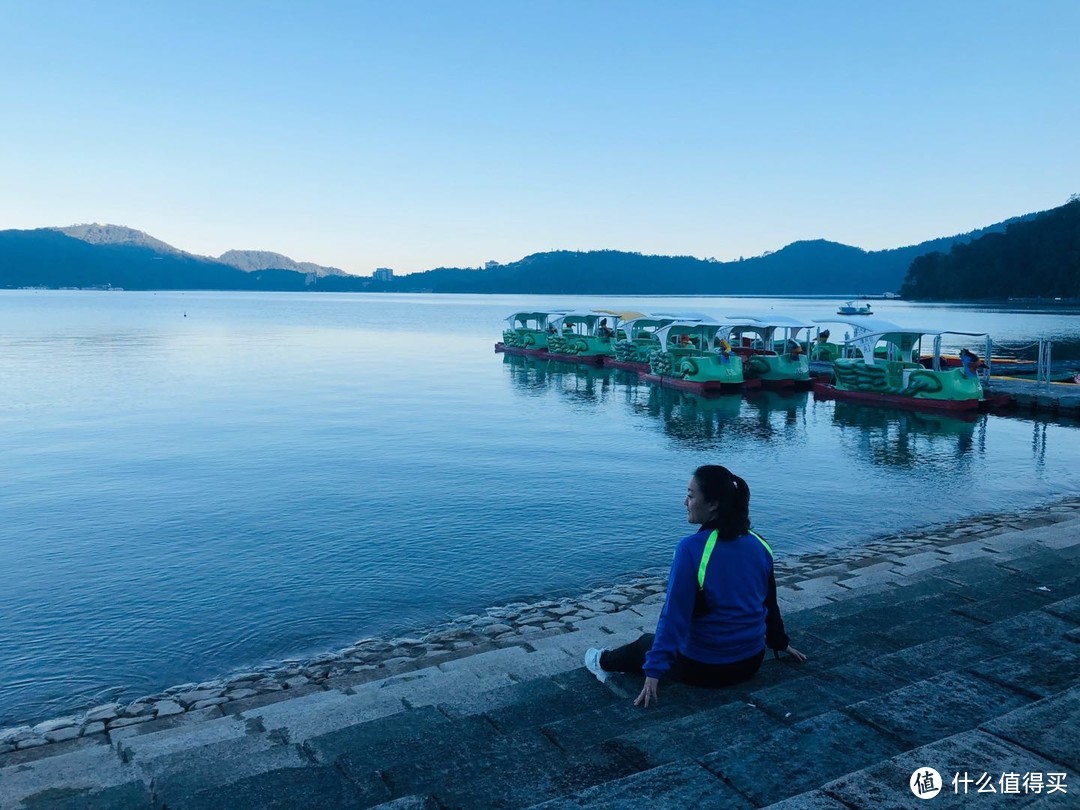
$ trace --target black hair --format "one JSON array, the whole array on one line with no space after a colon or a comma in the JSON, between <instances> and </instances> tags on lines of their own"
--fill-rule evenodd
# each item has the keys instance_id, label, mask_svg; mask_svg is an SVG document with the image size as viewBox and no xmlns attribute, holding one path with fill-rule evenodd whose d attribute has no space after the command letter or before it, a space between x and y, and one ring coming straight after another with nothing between
<instances>
[{"instance_id":1,"label":"black hair","mask_svg":"<svg viewBox=\"0 0 1080 810\"><path fill-rule=\"evenodd\" d=\"M745 480L719 465L705 465L696 469L693 476L705 501L718 503L717 516L702 527L716 530L720 539L733 540L747 533L750 528L749 508L750 492Z\"/></svg>"}]
</instances>

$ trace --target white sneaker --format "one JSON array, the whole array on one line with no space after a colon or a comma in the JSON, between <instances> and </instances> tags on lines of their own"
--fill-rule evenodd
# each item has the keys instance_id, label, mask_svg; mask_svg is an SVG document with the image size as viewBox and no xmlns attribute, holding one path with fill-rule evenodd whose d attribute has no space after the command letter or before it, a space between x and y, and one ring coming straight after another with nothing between
<instances>
[{"instance_id":1,"label":"white sneaker","mask_svg":"<svg viewBox=\"0 0 1080 810\"><path fill-rule=\"evenodd\" d=\"M596 648L591 648L586 651L584 659L585 666L601 683L605 683L610 674L601 668L600 659L603 650Z\"/></svg>"}]
</instances>

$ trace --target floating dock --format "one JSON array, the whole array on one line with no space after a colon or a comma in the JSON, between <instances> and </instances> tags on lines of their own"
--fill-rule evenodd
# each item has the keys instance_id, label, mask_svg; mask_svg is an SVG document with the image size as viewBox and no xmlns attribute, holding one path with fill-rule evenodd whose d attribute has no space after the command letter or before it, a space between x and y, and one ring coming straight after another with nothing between
<instances>
[{"instance_id":1,"label":"floating dock","mask_svg":"<svg viewBox=\"0 0 1080 810\"><path fill-rule=\"evenodd\" d=\"M992 377L982 385L987 396L1005 395L1010 397L1015 407L1040 412L1080 417L1080 385L1065 383L1040 383L1033 381Z\"/></svg>"}]
</instances>

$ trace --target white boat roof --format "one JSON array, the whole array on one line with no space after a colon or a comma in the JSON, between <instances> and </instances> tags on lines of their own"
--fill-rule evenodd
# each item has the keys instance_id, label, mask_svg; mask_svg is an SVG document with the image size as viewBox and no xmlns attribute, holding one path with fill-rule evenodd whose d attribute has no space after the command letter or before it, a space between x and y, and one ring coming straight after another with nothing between
<instances>
[{"instance_id":1,"label":"white boat roof","mask_svg":"<svg viewBox=\"0 0 1080 810\"><path fill-rule=\"evenodd\" d=\"M503 320L511 323L517 319L541 318L545 319L560 315L570 310L528 310L513 313Z\"/></svg>"},{"instance_id":2,"label":"white boat roof","mask_svg":"<svg viewBox=\"0 0 1080 810\"><path fill-rule=\"evenodd\" d=\"M662 343L666 343L667 337L670 333L672 329L681 327L691 329L698 328L714 330L714 332L726 325L713 319L706 320L678 320L657 329L655 333L657 337Z\"/></svg>"},{"instance_id":3,"label":"white boat roof","mask_svg":"<svg viewBox=\"0 0 1080 810\"><path fill-rule=\"evenodd\" d=\"M681 321L715 321L714 317L703 313L686 311L667 311L669 312L652 313L650 317L661 318L672 318Z\"/></svg>"},{"instance_id":4,"label":"white boat roof","mask_svg":"<svg viewBox=\"0 0 1080 810\"><path fill-rule=\"evenodd\" d=\"M768 327L795 328L813 328L814 323L801 321L787 316L779 315L728 315L725 322L734 326L744 325Z\"/></svg>"},{"instance_id":5,"label":"white boat roof","mask_svg":"<svg viewBox=\"0 0 1080 810\"><path fill-rule=\"evenodd\" d=\"M849 319L842 316L820 319L813 319L815 324L833 325L840 324L856 328L862 331L878 333L910 331L903 327L883 319L868 317L853 318Z\"/></svg>"}]
</instances>

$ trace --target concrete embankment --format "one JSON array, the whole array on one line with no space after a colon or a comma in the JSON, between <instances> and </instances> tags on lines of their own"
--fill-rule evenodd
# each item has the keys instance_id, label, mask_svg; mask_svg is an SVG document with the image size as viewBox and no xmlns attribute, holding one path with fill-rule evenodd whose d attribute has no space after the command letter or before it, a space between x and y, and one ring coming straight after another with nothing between
<instances>
[{"instance_id":1,"label":"concrete embankment","mask_svg":"<svg viewBox=\"0 0 1080 810\"><path fill-rule=\"evenodd\" d=\"M812 657L804 666L770 658L753 682L718 692L665 685L658 709L642 710L630 705L641 678L615 676L602 686L580 667L588 646L614 646L653 628L663 598L661 577L650 576L580 599L501 608L503 615L476 616L422 638L358 644L323 661L294 662L296 681L260 692L243 684L279 680L282 673L177 687L161 700L140 702L157 710L128 718L131 705L99 707L98 713L5 732L0 740L0 807L311 807L642 806L861 808L922 806L907 784L915 769L935 768L947 783L936 801L952 807L966 800L952 786L953 774L991 775L1000 791L1012 772L1029 778L1013 799L1016 806L1075 807L1080 766L1080 500L1014 514L989 516L843 551L778 561L779 595L794 644ZM1064 779L1066 793L1045 787Z\"/></svg>"}]
</instances>

